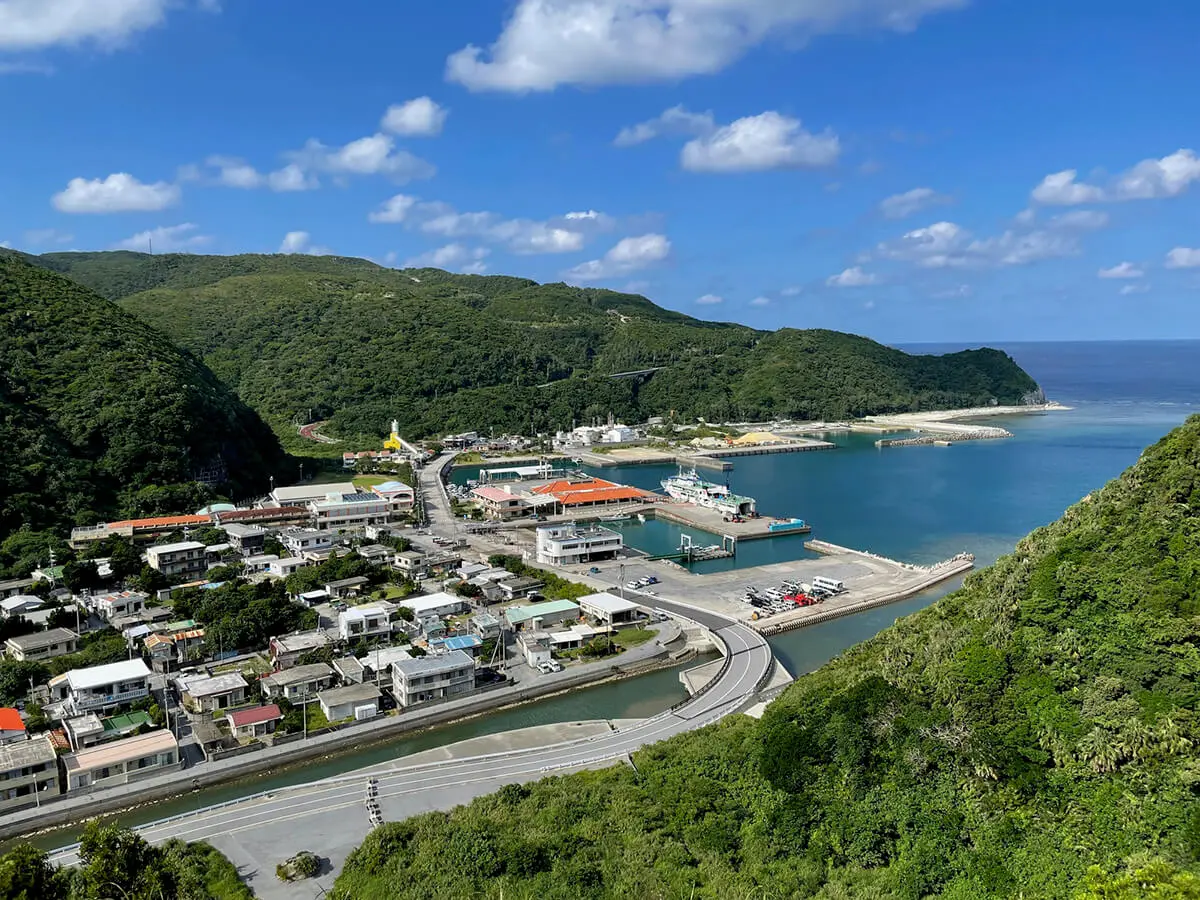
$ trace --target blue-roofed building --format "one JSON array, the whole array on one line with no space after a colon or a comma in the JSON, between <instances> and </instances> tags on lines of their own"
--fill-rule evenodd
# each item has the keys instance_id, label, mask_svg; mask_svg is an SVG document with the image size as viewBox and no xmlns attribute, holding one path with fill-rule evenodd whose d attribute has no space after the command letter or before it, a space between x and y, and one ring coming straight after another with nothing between
<instances>
[{"instance_id":1,"label":"blue-roofed building","mask_svg":"<svg viewBox=\"0 0 1200 900\"><path fill-rule=\"evenodd\" d=\"M436 652L460 650L468 654L473 658L477 656L482 646L483 640L477 635L457 635L429 640L430 649Z\"/></svg>"}]
</instances>

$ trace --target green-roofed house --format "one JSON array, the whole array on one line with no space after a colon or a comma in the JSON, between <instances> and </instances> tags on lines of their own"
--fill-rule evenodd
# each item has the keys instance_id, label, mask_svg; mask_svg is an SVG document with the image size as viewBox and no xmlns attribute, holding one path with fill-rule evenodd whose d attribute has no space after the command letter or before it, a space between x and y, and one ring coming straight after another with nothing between
<instances>
[{"instance_id":1,"label":"green-roofed house","mask_svg":"<svg viewBox=\"0 0 1200 900\"><path fill-rule=\"evenodd\" d=\"M580 616L580 607L576 602L564 599L537 603L525 606L516 606L505 609L504 616L511 628L517 631L526 630L536 630L566 621L577 620Z\"/></svg>"}]
</instances>

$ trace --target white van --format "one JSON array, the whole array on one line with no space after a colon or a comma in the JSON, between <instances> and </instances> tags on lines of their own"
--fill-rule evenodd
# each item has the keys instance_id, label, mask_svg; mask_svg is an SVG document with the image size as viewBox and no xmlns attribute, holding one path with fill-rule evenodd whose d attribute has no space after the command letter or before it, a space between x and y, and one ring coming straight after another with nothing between
<instances>
[{"instance_id":1,"label":"white van","mask_svg":"<svg viewBox=\"0 0 1200 900\"><path fill-rule=\"evenodd\" d=\"M813 587L834 593L840 593L845 591L846 589L842 581L821 576L817 576L813 578Z\"/></svg>"}]
</instances>

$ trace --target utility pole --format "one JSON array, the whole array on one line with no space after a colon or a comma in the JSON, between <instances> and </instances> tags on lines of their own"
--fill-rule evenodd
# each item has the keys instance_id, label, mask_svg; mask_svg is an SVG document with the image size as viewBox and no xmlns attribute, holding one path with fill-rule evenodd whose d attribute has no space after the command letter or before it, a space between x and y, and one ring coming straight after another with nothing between
<instances>
[{"instance_id":1,"label":"utility pole","mask_svg":"<svg viewBox=\"0 0 1200 900\"><path fill-rule=\"evenodd\" d=\"M302 707L303 727L303 740L307 741L307 710L308 688L307 684L305 684L303 690L303 703Z\"/></svg>"}]
</instances>

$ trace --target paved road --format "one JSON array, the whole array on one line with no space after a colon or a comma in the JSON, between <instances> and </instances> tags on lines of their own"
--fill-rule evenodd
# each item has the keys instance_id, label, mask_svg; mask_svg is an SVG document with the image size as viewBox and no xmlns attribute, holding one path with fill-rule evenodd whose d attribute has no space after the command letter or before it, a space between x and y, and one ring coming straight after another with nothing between
<instances>
[{"instance_id":1,"label":"paved road","mask_svg":"<svg viewBox=\"0 0 1200 900\"><path fill-rule=\"evenodd\" d=\"M669 612L687 616L709 627L726 646L728 665L706 691L678 708L604 734L542 747L414 766L398 761L228 806L210 808L137 830L154 844L172 838L210 841L233 859L260 897L308 897L328 889L346 856L371 830L364 803L367 776L377 777L379 805L385 820L396 820L434 809L448 809L494 791L505 784L528 782L551 774L616 765L643 746L704 726L741 709L753 698L774 662L768 644L752 629L718 615L664 600L657 604ZM274 879L273 865L305 847L329 859L331 873L306 885L283 886ZM53 861L66 866L78 862L75 846L52 853Z\"/></svg>"}]
</instances>

